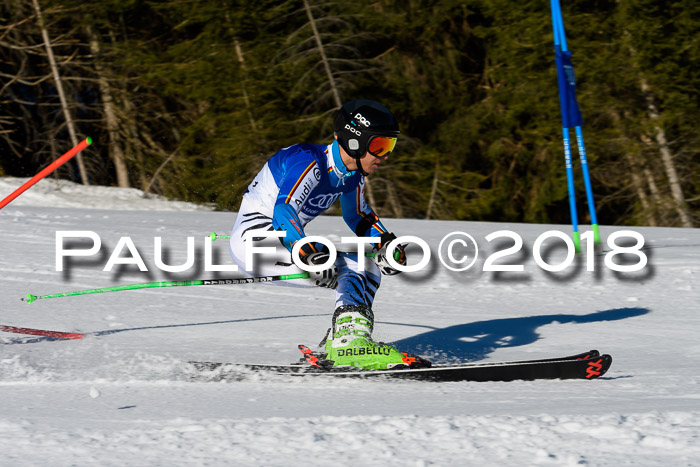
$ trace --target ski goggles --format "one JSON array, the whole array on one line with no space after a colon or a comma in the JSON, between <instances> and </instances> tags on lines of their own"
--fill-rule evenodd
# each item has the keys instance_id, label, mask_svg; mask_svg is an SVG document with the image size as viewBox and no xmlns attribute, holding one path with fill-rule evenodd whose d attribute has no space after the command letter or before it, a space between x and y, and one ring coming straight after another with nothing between
<instances>
[{"instance_id":1,"label":"ski goggles","mask_svg":"<svg viewBox=\"0 0 700 467\"><path fill-rule=\"evenodd\" d=\"M378 158L383 158L389 155L393 150L395 146L397 141L397 137L377 136L372 136L369 141L368 148L368 152L374 156Z\"/></svg>"}]
</instances>

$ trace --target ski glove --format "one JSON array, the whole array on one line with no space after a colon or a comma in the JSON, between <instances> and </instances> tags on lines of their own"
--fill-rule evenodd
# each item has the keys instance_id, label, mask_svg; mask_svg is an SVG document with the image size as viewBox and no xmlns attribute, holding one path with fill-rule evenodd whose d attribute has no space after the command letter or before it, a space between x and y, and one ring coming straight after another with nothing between
<instances>
[{"instance_id":1,"label":"ski glove","mask_svg":"<svg viewBox=\"0 0 700 467\"><path fill-rule=\"evenodd\" d=\"M319 272L309 272L310 278L314 283L314 285L321 287L326 287L332 289L336 289L338 282L338 270L334 263L330 267ZM317 265L326 263L329 257L329 252L316 252L301 258L303 262L309 265Z\"/></svg>"},{"instance_id":2,"label":"ski glove","mask_svg":"<svg viewBox=\"0 0 700 467\"><path fill-rule=\"evenodd\" d=\"M380 238L380 242L375 246L373 250L375 254L375 262L384 276L385 275L395 275L400 273L401 271L390 265L387 259L387 247L390 242L397 238L393 233L383 233ZM396 245L393 249L393 258L395 262L401 265L406 265L407 263L405 249L406 245Z\"/></svg>"},{"instance_id":3,"label":"ski glove","mask_svg":"<svg viewBox=\"0 0 700 467\"><path fill-rule=\"evenodd\" d=\"M326 263L329 257L329 252L325 245L318 243L307 243L301 247L299 253L301 261L308 265L317 265ZM332 289L336 289L338 282L338 268L333 264L326 269L319 272L309 272L311 281L317 286L326 287Z\"/></svg>"}]
</instances>

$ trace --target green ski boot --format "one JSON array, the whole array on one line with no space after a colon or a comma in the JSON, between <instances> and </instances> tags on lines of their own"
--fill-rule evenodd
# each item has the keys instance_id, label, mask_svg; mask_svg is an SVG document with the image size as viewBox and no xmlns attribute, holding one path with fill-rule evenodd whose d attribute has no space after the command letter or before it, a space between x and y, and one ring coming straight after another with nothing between
<instances>
[{"instance_id":1,"label":"green ski boot","mask_svg":"<svg viewBox=\"0 0 700 467\"><path fill-rule=\"evenodd\" d=\"M412 354L401 352L391 345L373 341L371 335L373 328L374 318L372 310L368 307L360 305L345 305L337 308L333 317L333 324L326 339L322 344L325 348L326 359L333 362L333 368L356 368L368 370L377 370L419 368L430 367L430 362Z\"/></svg>"}]
</instances>

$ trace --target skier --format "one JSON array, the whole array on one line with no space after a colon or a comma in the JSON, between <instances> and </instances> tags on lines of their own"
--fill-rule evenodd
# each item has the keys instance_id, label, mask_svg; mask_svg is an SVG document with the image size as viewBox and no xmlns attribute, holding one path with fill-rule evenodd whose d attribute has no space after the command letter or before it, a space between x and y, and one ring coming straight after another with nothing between
<instances>
[{"instance_id":1,"label":"skier","mask_svg":"<svg viewBox=\"0 0 700 467\"><path fill-rule=\"evenodd\" d=\"M373 247L376 261L364 260L364 270L360 271L357 254L338 254L336 261L320 272L310 272L310 281L278 282L274 284L308 287L317 286L335 290L335 308L330 329L320 345L325 350L325 362L337 367L355 367L365 369L413 368L431 365L428 361L400 351L387 344L373 341L371 335L374 327L373 300L381 281L381 274L392 275L400 273L387 262L387 244L397 237L386 228L364 200L364 177L374 172L393 150L399 134L398 124L392 113L381 104L366 99L347 102L337 113L334 122L335 141L328 145L298 144L282 149L270 158L248 187L241 204L230 239L230 253L242 272L246 269L246 241L257 242L260 238L245 236L250 231L261 230L285 232L287 236L279 239L287 249L280 254L264 257L255 266L255 275L283 275L304 272L293 263L290 253L296 243L300 242L299 257L306 264L315 267L329 262L329 249L320 242L305 242L304 227L339 199L344 220L353 232L359 237L377 237ZM399 264L406 265L405 247L400 245L394 249L394 259ZM316 359L309 355L306 360L315 363Z\"/></svg>"}]
</instances>

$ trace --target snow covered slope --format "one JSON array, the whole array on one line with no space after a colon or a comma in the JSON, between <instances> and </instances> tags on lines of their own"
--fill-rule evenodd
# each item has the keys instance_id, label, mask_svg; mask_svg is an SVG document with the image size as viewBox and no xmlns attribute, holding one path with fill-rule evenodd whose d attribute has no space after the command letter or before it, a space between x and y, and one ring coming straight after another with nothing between
<instances>
[{"instance_id":1,"label":"snow covered slope","mask_svg":"<svg viewBox=\"0 0 700 467\"><path fill-rule=\"evenodd\" d=\"M67 180L44 178L12 202L11 206L31 206L93 208L116 210L150 210L177 211L210 210L211 208L190 203L169 200L161 196L150 194L145 196L143 191L133 188L126 189L113 187L95 186L86 187ZM5 197L25 183L30 178L0 177L0 200Z\"/></svg>"},{"instance_id":2,"label":"snow covered slope","mask_svg":"<svg viewBox=\"0 0 700 467\"><path fill-rule=\"evenodd\" d=\"M700 283L700 233L699 229L636 228L645 238L649 265L637 273L613 273L603 263L604 250L596 256L596 272L588 272L582 260L559 273L546 273L534 263L532 249L537 236L554 228L569 233L569 226L558 226L388 219L385 224L400 235L415 235L436 246L448 232L463 231L475 237L482 252L469 272L450 272L434 257L425 271L385 278L375 304L377 338L443 362L486 360L491 361L555 356L596 348L615 357L607 376L596 381L547 381L496 383L435 383L399 381L328 381L259 377L234 383L194 381L187 359L281 364L296 361L298 343L317 344L330 324L333 300L328 290L251 285L149 289L40 300L30 305L19 300L28 293L45 294L140 282L237 276L203 271L203 238L212 231L228 234L236 213L211 212L196 206L141 199L119 202L120 190L72 186L75 196L68 200L49 191L30 205L19 203L31 190L0 212L0 325L86 333L83 340L60 340L0 332L0 433L1 465L358 465L700 465ZM103 246L96 256L71 259L65 272L55 271L56 231L89 230L99 234ZM486 242L487 234L506 229L520 234L525 248L508 260L526 265L523 273L483 273L484 258L511 245L508 241ZM129 266L102 271L121 236L132 238L150 271ZM185 262L187 236L195 236L198 260L188 272L166 274L155 267L153 239L161 236L167 265ZM311 233L337 238L349 233L339 217L322 217L312 224ZM215 264L228 263L227 243L214 243ZM550 248L547 257L552 265L564 259L563 248ZM10 193L12 180L0 179L0 197ZM89 200L92 209L75 208L74 200ZM603 238L622 228L602 227Z\"/></svg>"}]
</instances>

